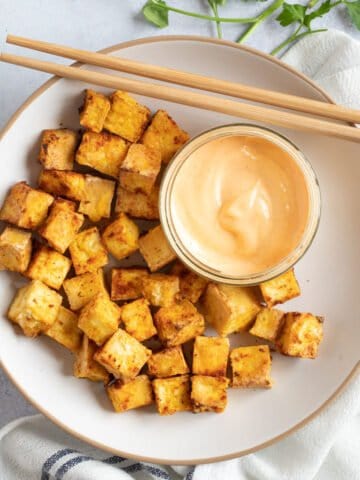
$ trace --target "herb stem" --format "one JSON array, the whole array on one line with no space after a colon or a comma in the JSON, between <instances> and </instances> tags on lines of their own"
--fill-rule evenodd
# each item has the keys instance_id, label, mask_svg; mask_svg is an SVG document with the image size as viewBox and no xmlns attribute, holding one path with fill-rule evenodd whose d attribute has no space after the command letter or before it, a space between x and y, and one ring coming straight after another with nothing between
<instances>
[{"instance_id":1,"label":"herb stem","mask_svg":"<svg viewBox=\"0 0 360 480\"><path fill-rule=\"evenodd\" d=\"M281 7L284 2L284 0L275 0L272 4L259 15L256 18L256 22L249 26L249 28L238 38L237 43L241 43L245 42L254 31L260 26L263 21L267 18L274 12Z\"/></svg>"},{"instance_id":2,"label":"herb stem","mask_svg":"<svg viewBox=\"0 0 360 480\"><path fill-rule=\"evenodd\" d=\"M298 33L300 29L301 29L303 25L301 24L297 30L289 37L269 53L272 55L275 55L285 48L288 45L293 42L300 40L300 39L312 34L319 33L327 31L327 29L308 30L299 34Z\"/></svg>"},{"instance_id":3,"label":"herb stem","mask_svg":"<svg viewBox=\"0 0 360 480\"><path fill-rule=\"evenodd\" d=\"M202 14L194 12L183 10L156 2L155 0L153 3L157 8L162 9L176 13L200 19L207 20L215 22L228 23L242 23L240 24L255 23L258 19L258 17L240 18L230 18L224 17L226 18Z\"/></svg>"},{"instance_id":4,"label":"herb stem","mask_svg":"<svg viewBox=\"0 0 360 480\"><path fill-rule=\"evenodd\" d=\"M209 2L215 17L217 18L216 25L217 34L218 38L222 39L222 28L220 20L219 22L218 7L216 1L211 1Z\"/></svg>"}]
</instances>

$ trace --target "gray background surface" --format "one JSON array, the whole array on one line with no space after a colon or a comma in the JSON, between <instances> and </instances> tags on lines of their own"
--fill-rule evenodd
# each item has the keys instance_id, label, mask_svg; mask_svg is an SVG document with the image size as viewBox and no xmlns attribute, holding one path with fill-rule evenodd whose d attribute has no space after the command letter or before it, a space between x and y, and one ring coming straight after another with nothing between
<instances>
[{"instance_id":1,"label":"gray background surface","mask_svg":"<svg viewBox=\"0 0 360 480\"><path fill-rule=\"evenodd\" d=\"M164 34L192 34L210 36L216 35L214 26L207 22L177 15L171 15L169 28L159 30L145 22L139 12L146 0L0 0L0 48L10 52L20 52L14 47L5 45L5 37L9 33L60 43L91 50L98 50L120 42L142 37ZM0 63L0 129L4 126L14 112L36 88L37 88L49 77L44 74ZM36 412L9 381L0 367L0 427L12 420L21 416ZM281 27L272 19L261 26L251 38L247 44L267 52L277 45L291 33L291 27L287 29ZM267 4L252 1L228 0L228 5L221 8L221 16L250 17L263 10ZM324 20L314 23L314 27L323 26L340 29L360 40L360 33L351 24L344 9L340 7L328 15ZM168 3L174 6L209 13L205 0L169 0ZM224 38L235 41L244 27L240 25L228 24L223 27ZM24 52L28 55L39 57L38 53Z\"/></svg>"}]
</instances>

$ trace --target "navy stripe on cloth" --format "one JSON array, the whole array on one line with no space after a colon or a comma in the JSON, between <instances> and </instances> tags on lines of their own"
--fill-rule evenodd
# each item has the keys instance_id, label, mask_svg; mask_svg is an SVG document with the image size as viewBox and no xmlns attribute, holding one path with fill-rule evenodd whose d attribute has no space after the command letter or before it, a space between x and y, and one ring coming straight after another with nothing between
<instances>
[{"instance_id":1,"label":"navy stripe on cloth","mask_svg":"<svg viewBox=\"0 0 360 480\"><path fill-rule=\"evenodd\" d=\"M123 462L123 461L127 460L126 458L118 456L113 456L102 460L103 463L110 464L110 465Z\"/></svg>"},{"instance_id":2,"label":"navy stripe on cloth","mask_svg":"<svg viewBox=\"0 0 360 480\"><path fill-rule=\"evenodd\" d=\"M194 473L195 471L195 467L192 467L191 469L186 476L185 480L192 480L193 478Z\"/></svg>"},{"instance_id":3,"label":"navy stripe on cloth","mask_svg":"<svg viewBox=\"0 0 360 480\"><path fill-rule=\"evenodd\" d=\"M82 455L81 456L75 457L69 460L60 467L55 474L55 479L58 480L62 480L65 474L71 469L77 465L86 461L90 461L95 460L91 457Z\"/></svg>"},{"instance_id":4,"label":"navy stripe on cloth","mask_svg":"<svg viewBox=\"0 0 360 480\"><path fill-rule=\"evenodd\" d=\"M44 462L41 473L41 480L49 480L50 476L49 475L50 470L57 461L63 457L69 454L74 453L79 453L75 450L71 449L61 449L56 452L52 455Z\"/></svg>"},{"instance_id":5,"label":"navy stripe on cloth","mask_svg":"<svg viewBox=\"0 0 360 480\"><path fill-rule=\"evenodd\" d=\"M165 472L156 467L139 463L135 463L135 464L125 467L121 468L127 473L132 473L140 471L146 471L148 472L157 478L165 480L171 480L170 476Z\"/></svg>"}]
</instances>

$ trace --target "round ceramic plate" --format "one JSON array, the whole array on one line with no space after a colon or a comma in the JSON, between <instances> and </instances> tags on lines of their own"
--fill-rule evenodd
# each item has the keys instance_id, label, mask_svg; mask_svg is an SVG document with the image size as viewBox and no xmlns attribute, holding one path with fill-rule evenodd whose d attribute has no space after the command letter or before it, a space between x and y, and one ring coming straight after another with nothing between
<instances>
[{"instance_id":1,"label":"round ceramic plate","mask_svg":"<svg viewBox=\"0 0 360 480\"><path fill-rule=\"evenodd\" d=\"M119 454L163 463L188 464L216 461L245 454L274 442L303 424L318 412L345 386L359 359L358 341L360 336L358 276L360 269L359 241L360 237L359 193L360 164L358 144L282 129L281 131L300 147L313 164L321 185L323 209L320 228L313 245L298 265L296 271L302 287L302 296L286 305L285 309L307 311L325 316L324 331L325 337L317 360L295 359L274 354L272 374L275 386L270 390L252 390L230 389L227 409L222 415L181 413L168 417L159 417L153 407L120 414L114 414L101 385L75 379L72 375L72 357L67 351L45 337L33 340L20 335L5 318L5 312L19 282L18 276L2 272L0 278L0 302L2 313L0 342L1 362L9 376L30 402L61 427L94 445ZM122 44L106 51L112 54L276 90L325 101L330 101L322 91L308 79L276 60L256 51L230 43L194 37L160 37ZM21 179L35 181L39 171L36 158L41 129L63 126L78 128L78 109L85 84L67 80L51 80L30 98L10 122L5 130L0 147L0 156L3 166L0 182L0 202L11 184ZM218 125L234 122L231 117L146 98L139 98L153 110L163 108L169 111L179 124L193 135ZM250 343L250 339L238 333L232 337L237 344Z\"/></svg>"}]
</instances>

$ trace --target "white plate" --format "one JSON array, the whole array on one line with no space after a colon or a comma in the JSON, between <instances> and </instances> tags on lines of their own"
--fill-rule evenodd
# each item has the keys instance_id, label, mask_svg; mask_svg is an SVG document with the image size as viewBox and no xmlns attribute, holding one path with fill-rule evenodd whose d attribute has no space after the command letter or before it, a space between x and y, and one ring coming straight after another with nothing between
<instances>
[{"instance_id":1,"label":"white plate","mask_svg":"<svg viewBox=\"0 0 360 480\"><path fill-rule=\"evenodd\" d=\"M78 380L71 376L72 364L70 354L47 338L32 340L18 334L5 318L1 318L0 348L2 365L23 394L41 411L64 429L93 444L119 454L163 463L188 464L219 460L248 453L274 441L303 423L316 412L345 385L359 359L360 317L360 298L358 284L360 265L359 243L360 235L359 191L360 170L358 144L297 132L281 130L302 149L314 166L321 184L323 209L319 232L311 248L296 269L302 288L302 297L286 305L286 309L299 309L325 315L325 337L317 361L294 359L274 354L273 367L274 388L270 390L230 390L228 409L222 415L181 413L170 417L161 417L151 408L119 414L113 412L101 385ZM239 47L235 44L193 37L162 37L131 42L111 49L112 54L287 92L325 101L327 96L312 82L281 63L256 51ZM3 166L0 181L0 202L11 184L21 179L35 180L39 170L36 159L40 131L45 128L55 128L61 125L78 128L78 108L84 84L75 81L61 80L49 82L31 97L6 128L0 147L0 156ZM153 109L164 108L192 135L214 126L232 122L233 118L151 99L140 98ZM4 314L19 282L17 276L2 272L0 278L0 304ZM246 341L238 333L237 341Z\"/></svg>"}]
</instances>

